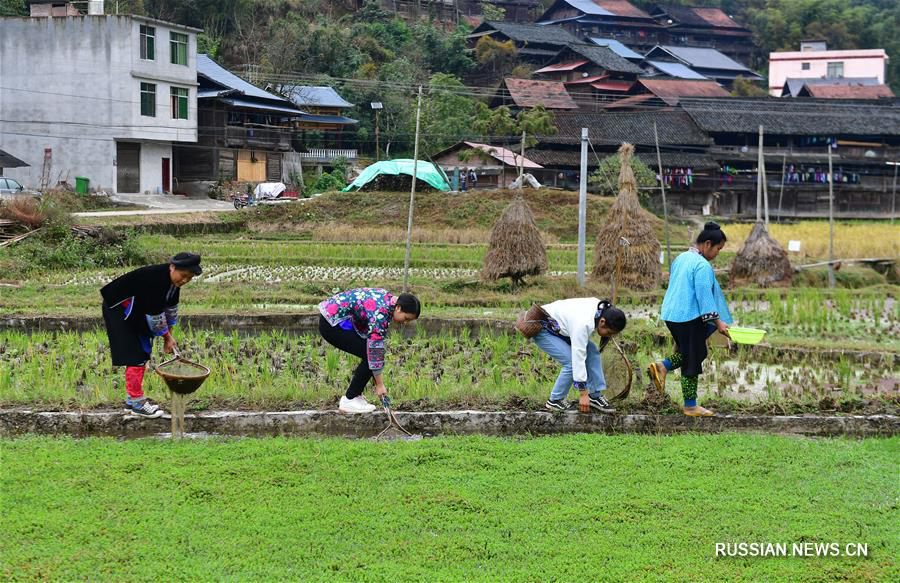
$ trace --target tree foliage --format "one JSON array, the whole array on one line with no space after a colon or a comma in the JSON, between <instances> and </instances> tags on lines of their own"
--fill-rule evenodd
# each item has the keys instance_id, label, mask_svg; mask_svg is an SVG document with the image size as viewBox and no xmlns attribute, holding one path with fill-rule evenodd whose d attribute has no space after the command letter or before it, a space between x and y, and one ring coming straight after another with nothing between
<instances>
[{"instance_id":1,"label":"tree foliage","mask_svg":"<svg viewBox=\"0 0 900 583\"><path fill-rule=\"evenodd\" d=\"M619 155L612 155L603 159L597 169L589 176L589 182L595 186L598 193L604 196L615 196L619 194L618 184L621 166ZM630 160L630 164L633 171L641 200L645 203L641 190L656 186L658 181L655 172L637 157L633 156Z\"/></svg>"}]
</instances>

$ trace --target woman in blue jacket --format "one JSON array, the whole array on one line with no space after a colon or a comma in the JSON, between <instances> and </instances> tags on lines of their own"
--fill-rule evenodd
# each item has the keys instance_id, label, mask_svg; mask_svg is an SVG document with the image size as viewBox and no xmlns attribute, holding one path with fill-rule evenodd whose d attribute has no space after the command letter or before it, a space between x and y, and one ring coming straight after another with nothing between
<instances>
[{"instance_id":1,"label":"woman in blue jacket","mask_svg":"<svg viewBox=\"0 0 900 583\"><path fill-rule=\"evenodd\" d=\"M723 293L715 277L710 261L714 260L725 245L726 237L718 224L709 221L697 238L695 246L678 256L672 264L668 287L661 309L661 316L675 341L676 351L668 358L659 363L651 363L647 372L659 391L664 392L666 373L681 368L681 385L684 401L684 414L691 416L710 416L714 414L696 403L698 378L702 371L702 363L707 356L707 338L717 330L727 336L728 326L733 321Z\"/></svg>"}]
</instances>

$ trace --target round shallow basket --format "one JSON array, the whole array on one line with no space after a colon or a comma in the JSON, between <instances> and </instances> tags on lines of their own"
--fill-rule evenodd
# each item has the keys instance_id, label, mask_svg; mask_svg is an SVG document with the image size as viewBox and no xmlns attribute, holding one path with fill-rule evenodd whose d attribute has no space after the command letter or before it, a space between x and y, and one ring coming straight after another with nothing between
<instances>
[{"instance_id":1,"label":"round shallow basket","mask_svg":"<svg viewBox=\"0 0 900 583\"><path fill-rule=\"evenodd\" d=\"M731 339L740 344L757 344L762 340L766 333L766 331L761 329L738 327L730 327L728 330Z\"/></svg>"},{"instance_id":2,"label":"round shallow basket","mask_svg":"<svg viewBox=\"0 0 900 583\"><path fill-rule=\"evenodd\" d=\"M165 362L156 367L156 371L163 379L170 390L176 393L184 395L193 393L200 387L210 374L211 370L207 367L180 357L176 357Z\"/></svg>"}]
</instances>

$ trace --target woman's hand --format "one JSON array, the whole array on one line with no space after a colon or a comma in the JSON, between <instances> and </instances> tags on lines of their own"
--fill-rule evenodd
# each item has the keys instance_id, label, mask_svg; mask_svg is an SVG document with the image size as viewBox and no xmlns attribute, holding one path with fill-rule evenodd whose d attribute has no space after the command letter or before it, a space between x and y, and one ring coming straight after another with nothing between
<instances>
[{"instance_id":1,"label":"woman's hand","mask_svg":"<svg viewBox=\"0 0 900 583\"><path fill-rule=\"evenodd\" d=\"M579 411L582 413L590 413L590 400L589 395L587 391L581 391L579 398Z\"/></svg>"},{"instance_id":2,"label":"woman's hand","mask_svg":"<svg viewBox=\"0 0 900 583\"><path fill-rule=\"evenodd\" d=\"M729 326L721 319L717 319L715 323L717 331L730 339L730 335L728 331Z\"/></svg>"},{"instance_id":3,"label":"woman's hand","mask_svg":"<svg viewBox=\"0 0 900 583\"><path fill-rule=\"evenodd\" d=\"M177 351L177 346L173 336L169 332L163 336L164 342L163 349L166 354L171 354Z\"/></svg>"}]
</instances>

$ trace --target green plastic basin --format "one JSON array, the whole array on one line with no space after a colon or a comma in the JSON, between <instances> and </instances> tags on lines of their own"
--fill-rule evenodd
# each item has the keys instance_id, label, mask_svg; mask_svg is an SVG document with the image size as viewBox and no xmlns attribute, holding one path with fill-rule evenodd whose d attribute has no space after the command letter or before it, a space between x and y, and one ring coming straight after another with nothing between
<instances>
[{"instance_id":1,"label":"green plastic basin","mask_svg":"<svg viewBox=\"0 0 900 583\"><path fill-rule=\"evenodd\" d=\"M766 334L766 330L752 328L740 327L730 327L728 330L730 336L733 341L743 344L756 344L760 342Z\"/></svg>"}]
</instances>

